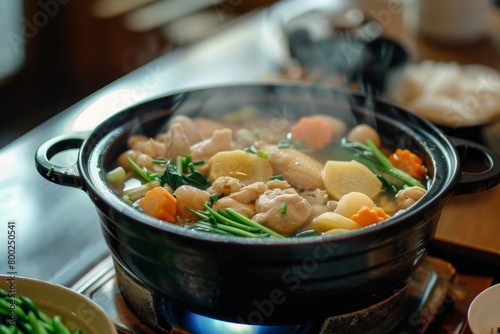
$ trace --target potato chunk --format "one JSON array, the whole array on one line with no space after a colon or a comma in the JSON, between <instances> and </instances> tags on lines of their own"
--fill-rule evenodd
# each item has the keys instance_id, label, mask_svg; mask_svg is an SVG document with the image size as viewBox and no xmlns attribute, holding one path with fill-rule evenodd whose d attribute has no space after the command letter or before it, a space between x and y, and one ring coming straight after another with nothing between
<instances>
[{"instance_id":1,"label":"potato chunk","mask_svg":"<svg viewBox=\"0 0 500 334\"><path fill-rule=\"evenodd\" d=\"M208 178L210 182L213 182L220 177L227 176L237 179L244 185L248 185L257 182L266 182L273 176L273 170L268 160L252 153L248 153L242 150L235 150L233 151L225 151L215 154L209 161L209 171Z\"/></svg>"},{"instance_id":2,"label":"potato chunk","mask_svg":"<svg viewBox=\"0 0 500 334\"><path fill-rule=\"evenodd\" d=\"M339 229L352 230L357 229L363 227L352 220L337 213L331 212L326 212L315 218L310 225L314 229L318 231L324 232L335 229Z\"/></svg>"},{"instance_id":3,"label":"potato chunk","mask_svg":"<svg viewBox=\"0 0 500 334\"><path fill-rule=\"evenodd\" d=\"M375 204L372 199L365 194L360 192L351 192L351 193L344 195L338 202L335 212L344 216L350 219L355 213L356 215L362 206L373 207L376 205Z\"/></svg>"},{"instance_id":4,"label":"potato chunk","mask_svg":"<svg viewBox=\"0 0 500 334\"><path fill-rule=\"evenodd\" d=\"M382 182L364 165L356 161L352 160L353 161L328 161L325 165L322 171L322 176L325 188L325 189L332 198L338 200L343 196L353 191L363 193L372 199L382 190Z\"/></svg>"}]
</instances>

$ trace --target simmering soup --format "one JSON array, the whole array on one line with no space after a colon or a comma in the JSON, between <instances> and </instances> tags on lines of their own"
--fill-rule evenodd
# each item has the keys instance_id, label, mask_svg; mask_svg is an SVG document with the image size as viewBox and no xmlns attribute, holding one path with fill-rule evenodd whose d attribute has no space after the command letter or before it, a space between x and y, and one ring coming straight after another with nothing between
<instances>
[{"instance_id":1,"label":"simmering soup","mask_svg":"<svg viewBox=\"0 0 500 334\"><path fill-rule=\"evenodd\" d=\"M376 130L366 123L350 128L341 120L331 116L319 114L306 116L269 127L269 118L229 113L220 122L201 117L173 116L164 131L153 136L135 135L128 138L128 149L117 158L115 168L107 172L106 177L108 184L122 200L135 208L168 224L182 225L196 233L215 233L247 237L272 237L276 238L345 233L379 223L409 208L425 194L428 177L422 158L404 147L392 149L383 146Z\"/></svg>"}]
</instances>

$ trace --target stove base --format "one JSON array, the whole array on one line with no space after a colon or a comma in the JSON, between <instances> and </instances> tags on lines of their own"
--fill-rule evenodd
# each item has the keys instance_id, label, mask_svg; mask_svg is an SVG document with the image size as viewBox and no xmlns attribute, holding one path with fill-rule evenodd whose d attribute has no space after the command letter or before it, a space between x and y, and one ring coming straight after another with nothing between
<instances>
[{"instance_id":1,"label":"stove base","mask_svg":"<svg viewBox=\"0 0 500 334\"><path fill-rule=\"evenodd\" d=\"M378 333L400 333L405 331L413 333L425 333L429 326L438 314L446 298L449 285L456 273L452 265L445 261L428 256L411 277L407 285L395 291L384 299L364 309L345 314L326 318L322 324L302 326L281 326L279 333L309 334ZM187 317L169 316L169 323L165 317L165 310L160 308L152 293L113 262L112 258L107 258L72 288L86 295L99 304L114 320L120 333L135 334L170 333L192 333L187 329L181 329L186 324L178 323L180 319L194 319ZM262 328L251 333L272 333L272 328ZM214 323L216 320L205 318ZM199 332L193 332L197 334L206 334Z\"/></svg>"},{"instance_id":2,"label":"stove base","mask_svg":"<svg viewBox=\"0 0 500 334\"><path fill-rule=\"evenodd\" d=\"M343 334L362 333L367 334L390 333L402 319L404 315L404 307L407 297L408 286L404 286L382 300L363 309L345 314L326 318L321 333L322 334Z\"/></svg>"}]
</instances>

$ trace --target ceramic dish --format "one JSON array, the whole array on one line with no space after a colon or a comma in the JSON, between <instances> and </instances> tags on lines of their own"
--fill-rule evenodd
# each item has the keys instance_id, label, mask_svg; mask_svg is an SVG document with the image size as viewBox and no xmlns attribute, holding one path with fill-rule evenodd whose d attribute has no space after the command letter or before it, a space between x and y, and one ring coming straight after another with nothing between
<instances>
[{"instance_id":1,"label":"ceramic dish","mask_svg":"<svg viewBox=\"0 0 500 334\"><path fill-rule=\"evenodd\" d=\"M392 73L388 81L387 97L411 111L439 126L444 126L452 128L459 128L479 126L495 122L500 119L500 109L499 105L500 95L498 88L500 84L500 73L494 69L483 65L475 64L462 65L452 62L441 62L426 60L419 63L406 65L399 71Z\"/></svg>"},{"instance_id":2,"label":"ceramic dish","mask_svg":"<svg viewBox=\"0 0 500 334\"><path fill-rule=\"evenodd\" d=\"M497 284L483 291L474 299L469 308L468 313L468 318L469 326L473 334L484 334L497 333L496 329L500 326L500 315L499 311L500 295L500 284Z\"/></svg>"},{"instance_id":3,"label":"ceramic dish","mask_svg":"<svg viewBox=\"0 0 500 334\"><path fill-rule=\"evenodd\" d=\"M116 328L113 322L102 309L88 298L66 287L35 279L23 277L16 277L1 275L0 288L8 292L15 291L15 296L25 296L30 298L39 308L43 312L51 317L59 315L66 326L71 330L80 329L81 333L86 334L117 334Z\"/></svg>"}]
</instances>

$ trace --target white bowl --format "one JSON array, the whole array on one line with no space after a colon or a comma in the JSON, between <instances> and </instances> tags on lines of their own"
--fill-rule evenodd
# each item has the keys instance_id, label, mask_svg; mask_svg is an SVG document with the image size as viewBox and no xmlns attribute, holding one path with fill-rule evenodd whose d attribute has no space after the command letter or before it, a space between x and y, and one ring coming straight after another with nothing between
<instances>
[{"instance_id":1,"label":"white bowl","mask_svg":"<svg viewBox=\"0 0 500 334\"><path fill-rule=\"evenodd\" d=\"M53 284L48 282L35 279L17 276L15 279L9 279L13 276L0 275L0 287L8 292L15 290L15 295L18 296L22 295L30 298L42 312L51 317L59 315L63 321L70 330L80 329L82 333L89 334L117 334L116 328L113 322L101 308L87 297L61 285Z\"/></svg>"},{"instance_id":2,"label":"white bowl","mask_svg":"<svg viewBox=\"0 0 500 334\"><path fill-rule=\"evenodd\" d=\"M476 296L476 297L472 302L468 310L468 318L469 326L473 334L490 334L492 328L500 327L500 284L497 284L486 289Z\"/></svg>"}]
</instances>

